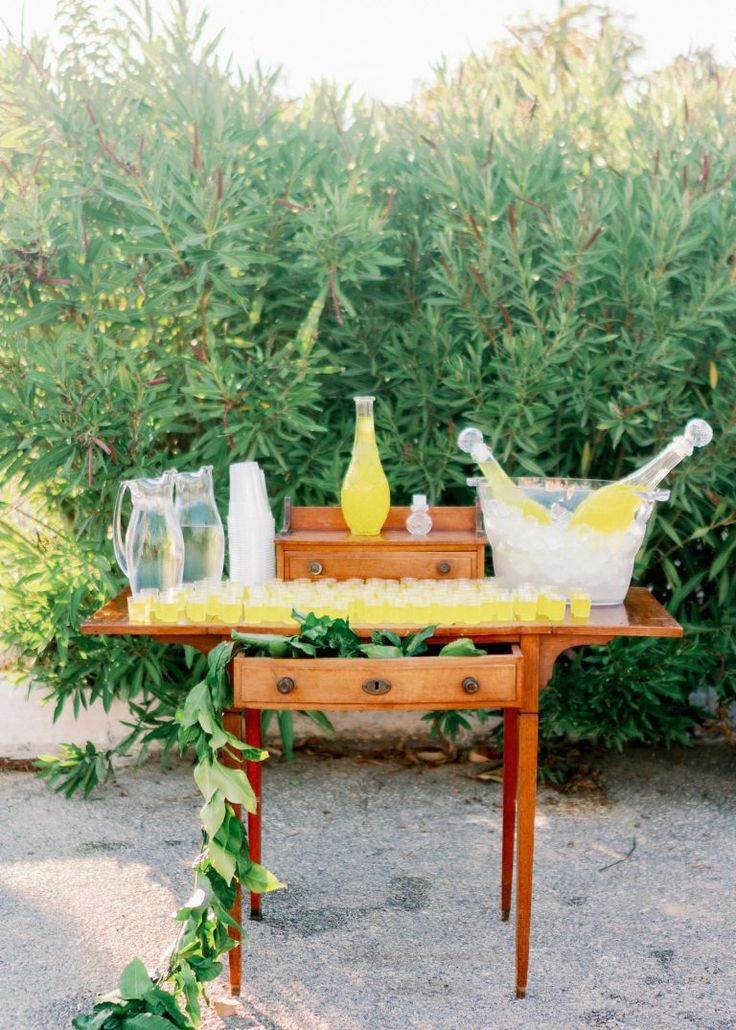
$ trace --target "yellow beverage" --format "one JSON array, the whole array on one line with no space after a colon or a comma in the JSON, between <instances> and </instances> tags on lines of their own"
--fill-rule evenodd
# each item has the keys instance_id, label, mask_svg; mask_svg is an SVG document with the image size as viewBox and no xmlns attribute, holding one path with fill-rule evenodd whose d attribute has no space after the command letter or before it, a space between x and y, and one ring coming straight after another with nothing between
<instances>
[{"instance_id":1,"label":"yellow beverage","mask_svg":"<svg viewBox=\"0 0 736 1030\"><path fill-rule=\"evenodd\" d=\"M548 619L553 622L559 622L563 621L565 616L566 602L564 596L558 593L551 592L546 595L545 602L545 612Z\"/></svg>"},{"instance_id":2,"label":"yellow beverage","mask_svg":"<svg viewBox=\"0 0 736 1030\"><path fill-rule=\"evenodd\" d=\"M156 622L164 624L173 624L178 623L180 607L176 600L160 598L156 602L153 610L153 614Z\"/></svg>"},{"instance_id":3,"label":"yellow beverage","mask_svg":"<svg viewBox=\"0 0 736 1030\"><path fill-rule=\"evenodd\" d=\"M590 616L591 610L591 596L589 592L581 589L574 589L570 591L570 614L573 619L587 620Z\"/></svg>"},{"instance_id":4,"label":"yellow beverage","mask_svg":"<svg viewBox=\"0 0 736 1030\"><path fill-rule=\"evenodd\" d=\"M534 593L516 595L514 606L516 617L523 622L532 622L537 619L538 607L538 598Z\"/></svg>"},{"instance_id":5,"label":"yellow beverage","mask_svg":"<svg viewBox=\"0 0 736 1030\"><path fill-rule=\"evenodd\" d=\"M260 625L263 621L263 609L261 603L253 603L246 606L244 614L244 622L250 625Z\"/></svg>"},{"instance_id":6,"label":"yellow beverage","mask_svg":"<svg viewBox=\"0 0 736 1030\"><path fill-rule=\"evenodd\" d=\"M146 596L141 597L134 595L128 596L128 612L129 622L135 624L147 624L150 620L150 598Z\"/></svg>"},{"instance_id":7,"label":"yellow beverage","mask_svg":"<svg viewBox=\"0 0 736 1030\"><path fill-rule=\"evenodd\" d=\"M354 535L369 536L379 535L388 515L390 506L390 490L380 459L375 434L372 397L356 397L356 425L352 457L341 488L341 508L343 516L350 530Z\"/></svg>"},{"instance_id":8,"label":"yellow beverage","mask_svg":"<svg viewBox=\"0 0 736 1030\"><path fill-rule=\"evenodd\" d=\"M514 600L512 595L508 592L504 592L498 596L495 602L496 610L496 617L499 622L509 622L513 620L514 616Z\"/></svg>"},{"instance_id":9,"label":"yellow beverage","mask_svg":"<svg viewBox=\"0 0 736 1030\"><path fill-rule=\"evenodd\" d=\"M195 624L204 624L207 622L208 606L206 599L202 597L198 597L195 599L190 598L186 603L186 618L188 622Z\"/></svg>"},{"instance_id":10,"label":"yellow beverage","mask_svg":"<svg viewBox=\"0 0 736 1030\"><path fill-rule=\"evenodd\" d=\"M632 522L642 499L642 488L622 483L612 483L601 487L589 494L573 512L570 523L574 527L585 527L603 533L623 532Z\"/></svg>"},{"instance_id":11,"label":"yellow beverage","mask_svg":"<svg viewBox=\"0 0 736 1030\"><path fill-rule=\"evenodd\" d=\"M242 623L243 615L243 602L240 600L235 600L230 598L220 600L218 607L218 614L223 624L228 625L237 625Z\"/></svg>"},{"instance_id":12,"label":"yellow beverage","mask_svg":"<svg viewBox=\"0 0 736 1030\"><path fill-rule=\"evenodd\" d=\"M478 463L490 485L494 498L504 505L517 509L524 517L532 519L542 524L551 524L552 520L550 513L543 505L526 495L522 488L516 485L492 456L491 459Z\"/></svg>"}]
</instances>

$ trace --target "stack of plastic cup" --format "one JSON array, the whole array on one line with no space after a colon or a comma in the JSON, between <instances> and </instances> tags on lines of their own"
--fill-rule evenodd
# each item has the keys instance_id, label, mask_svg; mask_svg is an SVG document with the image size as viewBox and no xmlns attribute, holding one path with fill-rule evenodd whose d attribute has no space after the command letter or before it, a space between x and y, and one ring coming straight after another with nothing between
<instances>
[{"instance_id":1,"label":"stack of plastic cup","mask_svg":"<svg viewBox=\"0 0 736 1030\"><path fill-rule=\"evenodd\" d=\"M244 462L230 465L230 504L227 522L228 528L230 579L246 585L260 585L275 576L275 554L274 550L275 524L268 500L264 473L256 462Z\"/></svg>"}]
</instances>

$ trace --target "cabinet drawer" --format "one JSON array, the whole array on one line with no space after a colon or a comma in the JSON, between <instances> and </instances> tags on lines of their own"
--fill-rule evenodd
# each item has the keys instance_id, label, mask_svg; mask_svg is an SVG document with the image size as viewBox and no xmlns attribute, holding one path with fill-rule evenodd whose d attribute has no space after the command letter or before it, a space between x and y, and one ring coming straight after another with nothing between
<instances>
[{"instance_id":1,"label":"cabinet drawer","mask_svg":"<svg viewBox=\"0 0 736 1030\"><path fill-rule=\"evenodd\" d=\"M397 578L407 577L437 579L473 578L483 573L477 569L477 558L475 553L459 552L426 552L400 553L395 551L371 549L369 553L352 552L350 556L321 553L317 550L308 552L286 551L284 557L284 579L310 578L316 580L330 578L341 580L352 578Z\"/></svg>"},{"instance_id":2,"label":"cabinet drawer","mask_svg":"<svg viewBox=\"0 0 736 1030\"><path fill-rule=\"evenodd\" d=\"M522 656L517 644L499 645L504 652L481 657L467 658L427 656L399 659L278 659L238 657L234 663L234 706L270 709L369 709L373 708L438 709L501 707L517 702L520 682Z\"/></svg>"}]
</instances>

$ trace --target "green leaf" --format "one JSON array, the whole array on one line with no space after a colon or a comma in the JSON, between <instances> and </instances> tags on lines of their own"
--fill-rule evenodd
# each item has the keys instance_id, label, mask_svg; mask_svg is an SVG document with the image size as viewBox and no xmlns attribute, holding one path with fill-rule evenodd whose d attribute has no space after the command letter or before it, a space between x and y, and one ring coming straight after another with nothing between
<instances>
[{"instance_id":1,"label":"green leaf","mask_svg":"<svg viewBox=\"0 0 736 1030\"><path fill-rule=\"evenodd\" d=\"M271 872L261 865L251 861L242 872L242 882L244 887L252 892L261 894L284 888L287 886L279 881Z\"/></svg>"},{"instance_id":2,"label":"green leaf","mask_svg":"<svg viewBox=\"0 0 736 1030\"><path fill-rule=\"evenodd\" d=\"M207 852L211 863L214 868L223 878L229 885L235 873L236 865L236 860L234 856L225 850L218 844L210 839L207 848Z\"/></svg>"},{"instance_id":3,"label":"green leaf","mask_svg":"<svg viewBox=\"0 0 736 1030\"><path fill-rule=\"evenodd\" d=\"M200 810L200 818L203 826L209 837L212 838L216 835L225 817L225 800L223 795L220 790L216 790Z\"/></svg>"},{"instance_id":4,"label":"green leaf","mask_svg":"<svg viewBox=\"0 0 736 1030\"><path fill-rule=\"evenodd\" d=\"M124 1021L122 1025L124 1030L171 1030L172 1025L176 1025L172 1021L154 1013L141 1013Z\"/></svg>"},{"instance_id":5,"label":"green leaf","mask_svg":"<svg viewBox=\"0 0 736 1030\"><path fill-rule=\"evenodd\" d=\"M136 957L124 968L119 981L119 990L122 998L129 1000L142 998L145 993L153 988L153 984L142 961Z\"/></svg>"},{"instance_id":6,"label":"green leaf","mask_svg":"<svg viewBox=\"0 0 736 1030\"><path fill-rule=\"evenodd\" d=\"M218 789L225 798L236 804L241 804L250 812L256 812L256 801L255 796L244 772L240 770L226 767L213 758L211 761L206 759L199 762L194 770L194 780L208 803Z\"/></svg>"},{"instance_id":7,"label":"green leaf","mask_svg":"<svg viewBox=\"0 0 736 1030\"><path fill-rule=\"evenodd\" d=\"M400 646L376 644L364 644L360 645L360 650L366 657L377 659L381 659L400 658L404 657L404 652Z\"/></svg>"},{"instance_id":8,"label":"green leaf","mask_svg":"<svg viewBox=\"0 0 736 1030\"><path fill-rule=\"evenodd\" d=\"M485 656L486 652L476 647L471 638L457 638L446 645L439 651L439 656L465 657L466 656Z\"/></svg>"},{"instance_id":9,"label":"green leaf","mask_svg":"<svg viewBox=\"0 0 736 1030\"><path fill-rule=\"evenodd\" d=\"M289 761L293 759L294 731L293 712L286 710L282 710L278 712L278 721L280 734L285 756Z\"/></svg>"},{"instance_id":10,"label":"green leaf","mask_svg":"<svg viewBox=\"0 0 736 1030\"><path fill-rule=\"evenodd\" d=\"M432 637L436 631L437 625L433 626L428 626L407 637L403 645L403 649L406 656L414 656L425 652L427 649L425 642L428 638Z\"/></svg>"}]
</instances>

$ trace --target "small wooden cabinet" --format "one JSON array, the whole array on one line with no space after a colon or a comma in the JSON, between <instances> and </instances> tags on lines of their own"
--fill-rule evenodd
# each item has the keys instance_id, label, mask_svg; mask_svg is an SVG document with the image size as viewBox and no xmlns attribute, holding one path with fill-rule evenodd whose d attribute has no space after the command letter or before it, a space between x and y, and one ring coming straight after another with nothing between
<instances>
[{"instance_id":1,"label":"small wooden cabinet","mask_svg":"<svg viewBox=\"0 0 736 1030\"><path fill-rule=\"evenodd\" d=\"M404 577L423 579L479 578L484 575L485 536L478 507L435 507L430 509L434 527L426 537L413 537L404 527L410 508L392 507L382 533L377 537L353 536L347 528L339 508L323 507L292 507L287 499L284 511L284 527L276 539L277 576L283 580L306 579L313 580L363 578L397 579Z\"/></svg>"}]
</instances>

